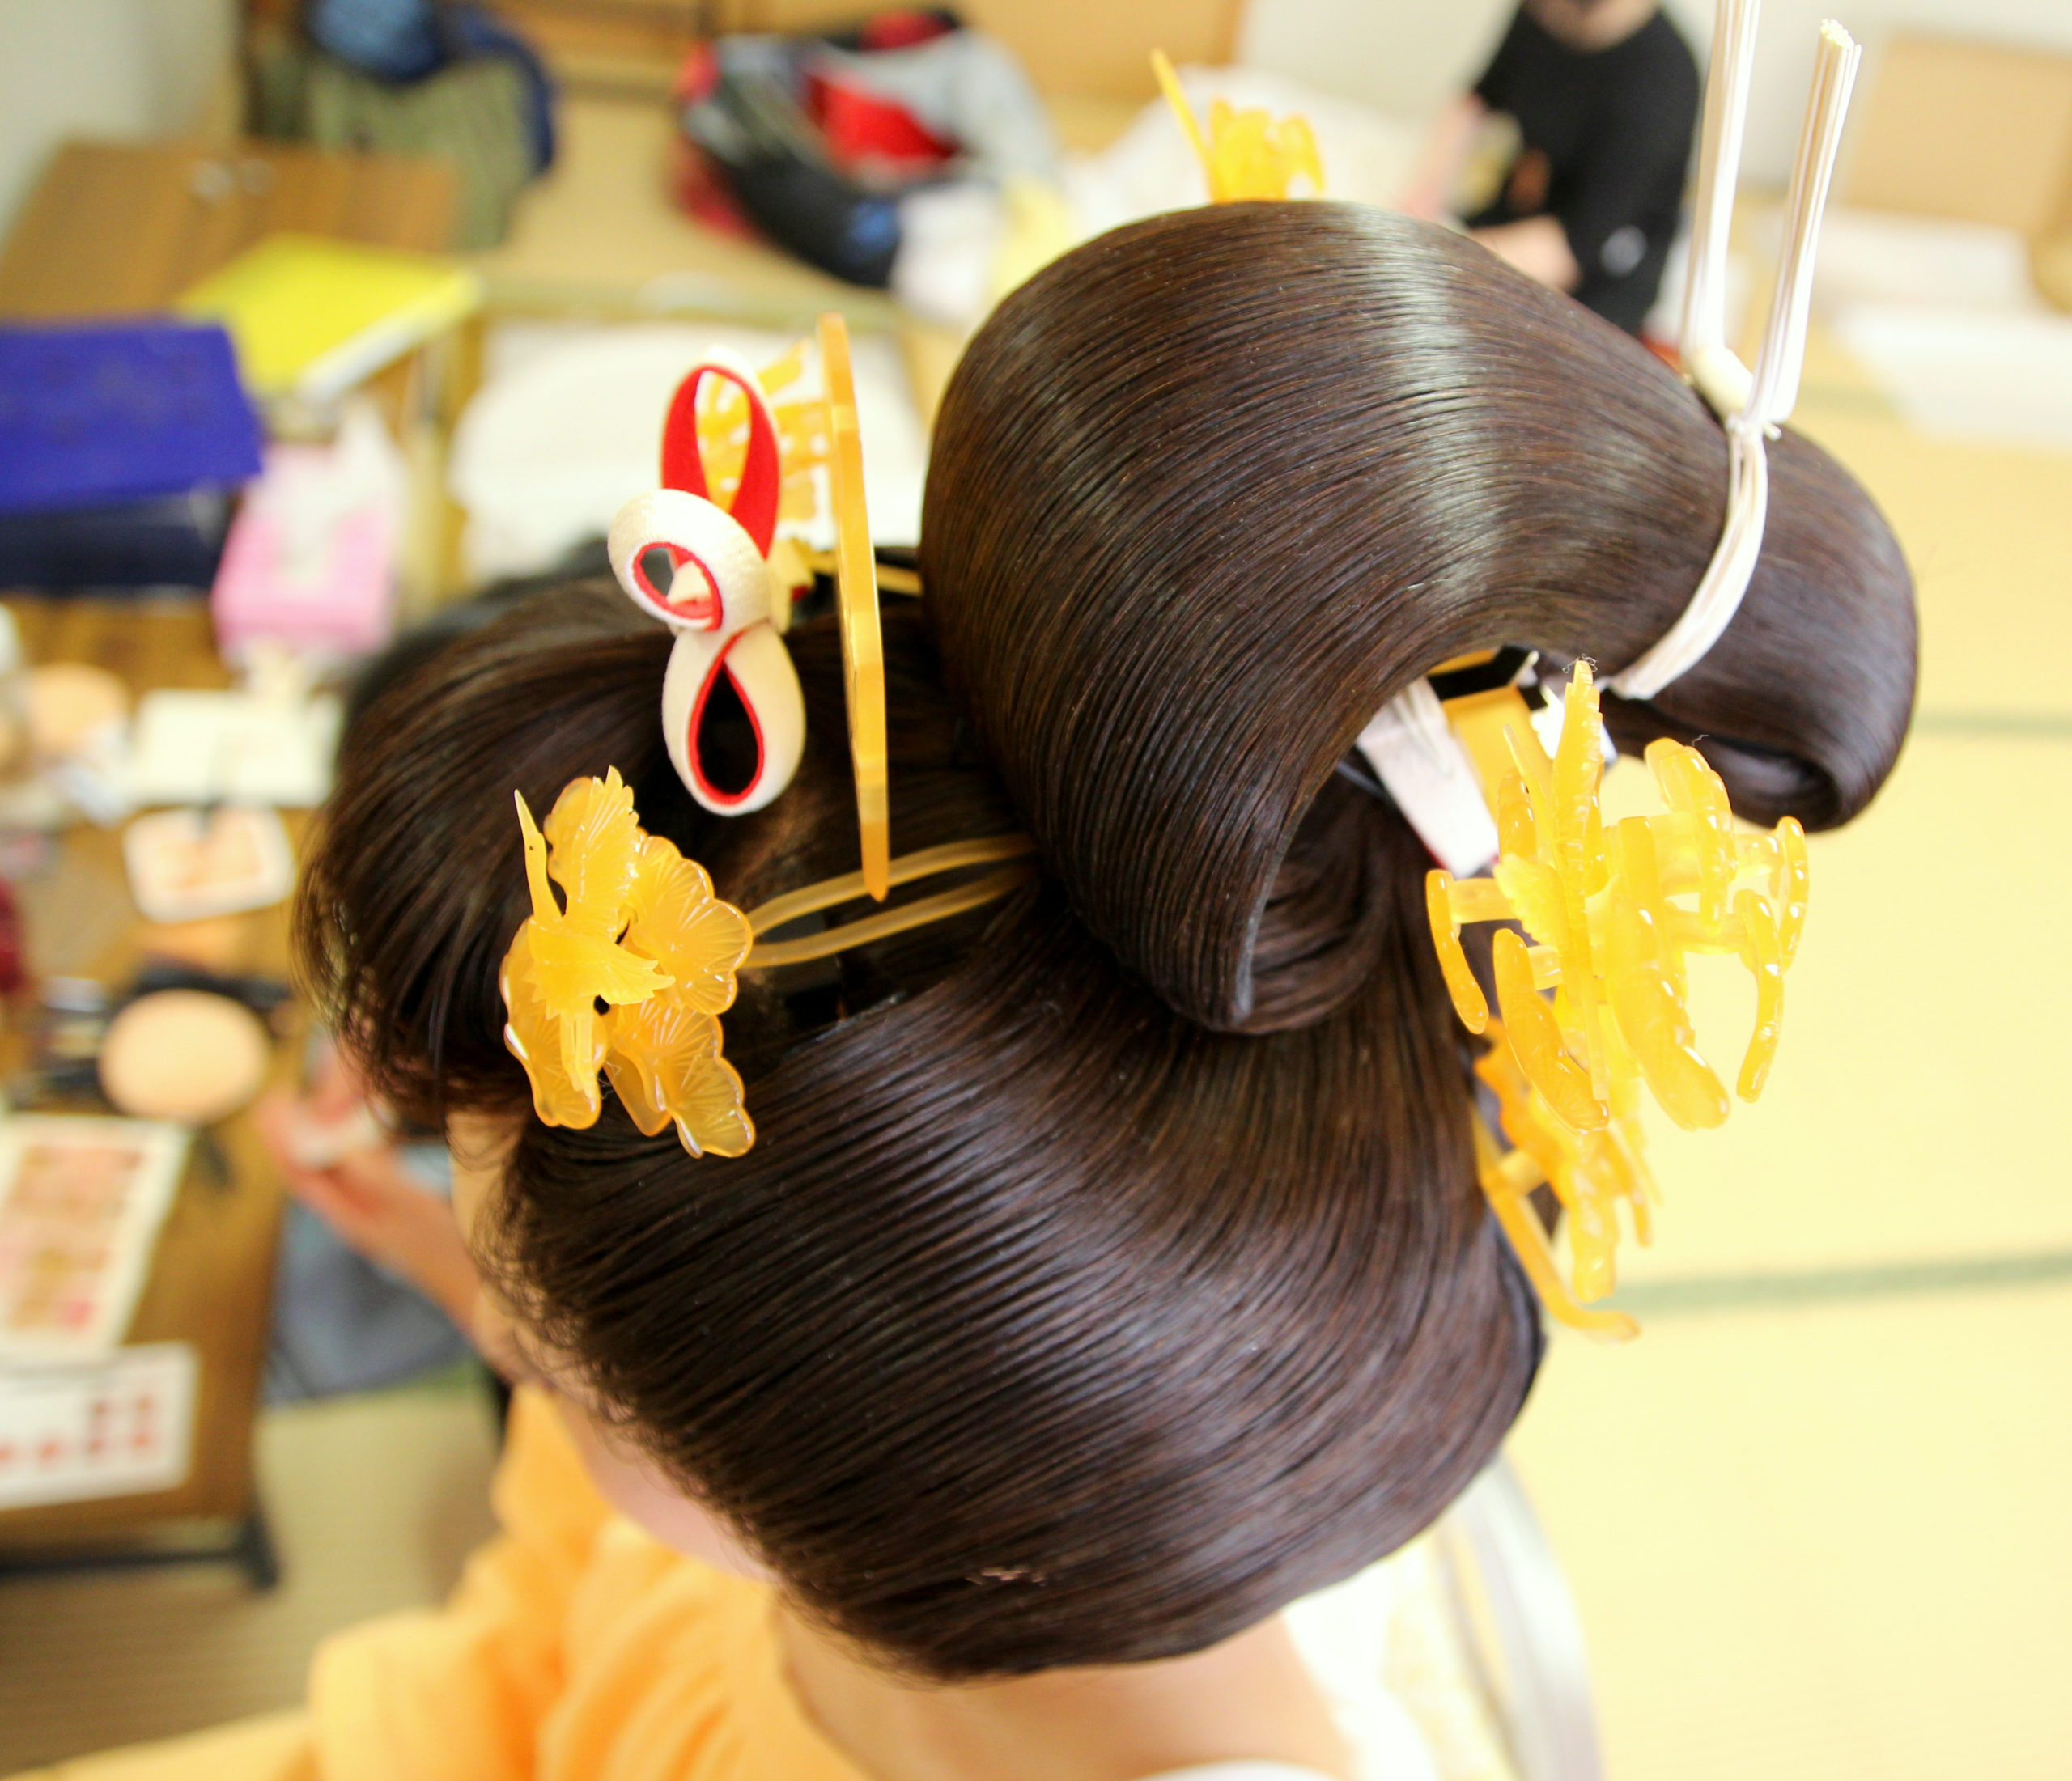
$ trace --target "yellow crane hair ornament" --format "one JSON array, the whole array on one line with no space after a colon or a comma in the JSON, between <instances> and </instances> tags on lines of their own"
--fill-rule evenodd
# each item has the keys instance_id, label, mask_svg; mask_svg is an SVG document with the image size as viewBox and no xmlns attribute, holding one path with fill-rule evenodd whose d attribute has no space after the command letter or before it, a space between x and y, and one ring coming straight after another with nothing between
<instances>
[{"instance_id":1,"label":"yellow crane hair ornament","mask_svg":"<svg viewBox=\"0 0 2072 1781\"><path fill-rule=\"evenodd\" d=\"M1235 108L1220 98L1212 102L1206 134L1181 87L1176 72L1162 50L1154 50L1151 60L1163 95L1180 123L1207 178L1211 202L1288 199L1295 178L1306 177L1314 196L1324 192L1324 179L1320 155L1309 121L1297 113L1277 119L1262 108Z\"/></svg>"},{"instance_id":2,"label":"yellow crane hair ornament","mask_svg":"<svg viewBox=\"0 0 2072 1781\"><path fill-rule=\"evenodd\" d=\"M545 1124L587 1130L600 1117L601 1067L639 1129L653 1137L673 1125L690 1154L740 1156L755 1142L739 1077L722 1056L719 1016L734 1002L737 973L751 944L747 918L715 897L709 876L668 841L640 829L630 791L613 768L604 779L579 778L564 789L543 825L536 825L521 794L516 796L533 911L509 946L499 979L507 1014L504 1041L529 1074L537 1113Z\"/></svg>"},{"instance_id":3,"label":"yellow crane hair ornament","mask_svg":"<svg viewBox=\"0 0 2072 1781\"><path fill-rule=\"evenodd\" d=\"M1428 914L1446 982L1463 1023L1492 1041L1476 1071L1496 1095L1511 1151L1502 1155L1476 1122L1482 1185L1552 1314L1571 1325L1623 1339L1636 1329L1623 1313L1586 1308L1612 1290L1621 1204L1645 1244L1656 1192L1645 1160L1640 1116L1643 1085L1679 1126L1698 1130L1722 1124L1730 1107L1727 1091L1698 1049L1687 1003L1686 957L1693 953L1737 956L1755 979L1758 1007L1735 1086L1741 1100L1757 1099L1776 1054L1784 982L1803 928L1809 876L1802 828L1787 816L1766 835L1737 832L1722 783L1695 748L1661 739L1645 752L1667 812L1603 825L1599 801L1603 745L1598 695L1589 664L1578 663L1566 689L1560 742L1551 761L1528 723L1507 731L1514 767L1495 790L1501 850L1492 878L1457 881L1442 870L1427 877ZM1526 1195L1545 1182L1564 1206L1570 1233L1573 1295L1560 1278ZM1494 937L1497 1019L1469 968L1458 938L1463 923L1518 922Z\"/></svg>"}]
</instances>

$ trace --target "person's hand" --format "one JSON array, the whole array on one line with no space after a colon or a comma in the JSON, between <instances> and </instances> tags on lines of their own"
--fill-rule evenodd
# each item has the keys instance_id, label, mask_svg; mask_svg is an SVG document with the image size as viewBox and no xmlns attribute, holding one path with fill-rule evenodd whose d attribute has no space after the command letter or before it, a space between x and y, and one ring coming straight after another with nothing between
<instances>
[{"instance_id":1,"label":"person's hand","mask_svg":"<svg viewBox=\"0 0 2072 1781\"><path fill-rule=\"evenodd\" d=\"M1582 282L1582 270L1574 257L1563 226L1555 217L1544 214L1472 231L1471 237L1524 274L1556 290L1572 293Z\"/></svg>"},{"instance_id":2,"label":"person's hand","mask_svg":"<svg viewBox=\"0 0 2072 1781\"><path fill-rule=\"evenodd\" d=\"M263 1098L254 1109L255 1123L293 1196L323 1219L355 1251L398 1273L442 1307L464 1331L472 1330L480 1291L479 1275L468 1252L450 1202L421 1186L403 1169L393 1145L376 1136L319 1165L310 1163L310 1133L336 1129L350 1116L351 1106L321 1074L307 1099L279 1090Z\"/></svg>"},{"instance_id":3,"label":"person's hand","mask_svg":"<svg viewBox=\"0 0 2072 1781\"><path fill-rule=\"evenodd\" d=\"M1472 94L1457 96L1436 114L1428 129L1416 162L1396 198L1395 207L1403 214L1424 221L1443 222L1450 213L1452 197L1485 109L1481 101Z\"/></svg>"}]
</instances>

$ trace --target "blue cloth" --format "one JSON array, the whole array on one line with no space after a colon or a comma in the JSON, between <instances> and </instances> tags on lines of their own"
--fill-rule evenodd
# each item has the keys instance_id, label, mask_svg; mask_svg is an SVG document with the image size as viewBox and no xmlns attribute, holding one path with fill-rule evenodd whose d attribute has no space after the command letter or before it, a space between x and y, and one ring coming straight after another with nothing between
<instances>
[{"instance_id":1,"label":"blue cloth","mask_svg":"<svg viewBox=\"0 0 2072 1781\"><path fill-rule=\"evenodd\" d=\"M229 488L257 477L261 469L259 422L239 380L231 338L220 325L146 320L0 326L0 515L48 513L185 494L199 488Z\"/></svg>"},{"instance_id":2,"label":"blue cloth","mask_svg":"<svg viewBox=\"0 0 2072 1781\"><path fill-rule=\"evenodd\" d=\"M439 8L424 0L312 0L307 14L308 35L321 50L366 74L403 84L424 79L456 61L493 58L511 61L527 85L530 114L529 122L535 172L544 172L554 161L554 84L541 59L525 40L485 6L458 0Z\"/></svg>"},{"instance_id":3,"label":"blue cloth","mask_svg":"<svg viewBox=\"0 0 2072 1781\"><path fill-rule=\"evenodd\" d=\"M446 16L447 36L453 54L460 59L497 58L510 61L520 70L529 95L532 144L536 174L546 172L553 165L558 151L554 112L555 90L544 63L529 43L499 18L479 5L465 4L450 7Z\"/></svg>"},{"instance_id":4,"label":"blue cloth","mask_svg":"<svg viewBox=\"0 0 2072 1781\"><path fill-rule=\"evenodd\" d=\"M312 0L305 12L305 25L312 40L329 54L377 78L401 82L419 79L435 71L448 58L432 0Z\"/></svg>"}]
</instances>

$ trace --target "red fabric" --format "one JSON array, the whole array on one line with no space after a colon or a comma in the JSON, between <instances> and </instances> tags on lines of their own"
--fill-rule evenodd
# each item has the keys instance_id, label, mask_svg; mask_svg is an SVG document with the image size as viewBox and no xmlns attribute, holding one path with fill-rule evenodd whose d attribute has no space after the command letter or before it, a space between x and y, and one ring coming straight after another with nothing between
<instances>
[{"instance_id":1,"label":"red fabric","mask_svg":"<svg viewBox=\"0 0 2072 1781\"><path fill-rule=\"evenodd\" d=\"M739 206L724 174L695 143L680 135L673 140L671 182L677 206L698 221L719 232L746 240L762 241L762 233Z\"/></svg>"},{"instance_id":2,"label":"red fabric","mask_svg":"<svg viewBox=\"0 0 2072 1781\"><path fill-rule=\"evenodd\" d=\"M681 105L704 99L715 88L720 78L720 61L715 45L702 41L690 49L678 71L673 91L673 101Z\"/></svg>"},{"instance_id":3,"label":"red fabric","mask_svg":"<svg viewBox=\"0 0 2072 1781\"><path fill-rule=\"evenodd\" d=\"M683 490L709 500L713 498L705 473L696 425L696 394L707 376L733 384L748 401L749 436L740 484L726 510L749 535L760 553L766 558L772 548L781 492L781 461L773 420L764 393L722 366L707 363L695 367L678 386L665 418L662 447L662 485L666 488Z\"/></svg>"},{"instance_id":4,"label":"red fabric","mask_svg":"<svg viewBox=\"0 0 2072 1781\"><path fill-rule=\"evenodd\" d=\"M838 166L847 168L866 161L874 166L926 171L941 166L957 152L957 145L929 131L906 108L849 83L810 72L807 78L808 112L819 128L830 155Z\"/></svg>"}]
</instances>

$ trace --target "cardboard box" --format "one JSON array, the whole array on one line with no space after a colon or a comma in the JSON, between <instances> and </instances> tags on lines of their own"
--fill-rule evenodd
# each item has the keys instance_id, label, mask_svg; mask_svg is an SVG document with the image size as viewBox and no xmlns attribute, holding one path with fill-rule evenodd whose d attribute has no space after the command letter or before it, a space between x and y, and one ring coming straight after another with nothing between
<instances>
[{"instance_id":1,"label":"cardboard box","mask_svg":"<svg viewBox=\"0 0 2072 1781\"><path fill-rule=\"evenodd\" d=\"M1242 0L1136 0L1126 6L1107 0L1047 0L1040 6L1023 0L960 0L957 9L967 23L997 37L1017 55L1041 91L1143 100L1156 95L1149 58L1153 48L1163 48L1176 64L1229 61L1233 51ZM741 0L732 7L735 29L793 31L851 22L872 8L855 0Z\"/></svg>"},{"instance_id":2,"label":"cardboard box","mask_svg":"<svg viewBox=\"0 0 2072 1781\"><path fill-rule=\"evenodd\" d=\"M1902 32L1894 36L1868 73L1840 199L1848 205L1974 222L2011 228L2036 241L2072 223L2072 55Z\"/></svg>"}]
</instances>

